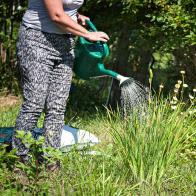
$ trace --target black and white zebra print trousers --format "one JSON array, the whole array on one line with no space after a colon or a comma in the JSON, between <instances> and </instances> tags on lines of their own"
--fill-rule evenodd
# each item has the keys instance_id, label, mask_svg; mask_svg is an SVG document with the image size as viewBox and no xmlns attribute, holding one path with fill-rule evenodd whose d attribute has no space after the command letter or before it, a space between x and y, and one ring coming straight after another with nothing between
<instances>
[{"instance_id":1,"label":"black and white zebra print trousers","mask_svg":"<svg viewBox=\"0 0 196 196\"><path fill-rule=\"evenodd\" d=\"M16 121L15 130L23 130L26 132L32 131L36 127L38 119L43 111L45 111L45 118L43 127L45 140L45 146L51 146L58 149L60 146L61 131L64 124L64 117L66 102L68 98L72 76L72 69L74 58L74 50L73 50L75 41L73 37L70 36L48 33L26 27L22 25L19 31L19 38L17 44L17 55L19 63L19 67L21 72L21 81L24 100ZM14 133L12 141L12 147L17 149L17 155L24 156L24 157L28 154L29 150L25 145L21 143L21 140L16 137L16 133Z\"/></svg>"}]
</instances>

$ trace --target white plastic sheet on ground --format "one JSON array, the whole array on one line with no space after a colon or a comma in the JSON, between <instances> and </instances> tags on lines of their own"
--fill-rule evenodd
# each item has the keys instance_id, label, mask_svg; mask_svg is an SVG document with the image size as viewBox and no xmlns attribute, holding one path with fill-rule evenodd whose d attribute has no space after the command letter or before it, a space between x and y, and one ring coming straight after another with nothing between
<instances>
[{"instance_id":1,"label":"white plastic sheet on ground","mask_svg":"<svg viewBox=\"0 0 196 196\"><path fill-rule=\"evenodd\" d=\"M90 146L92 146L99 143L100 141L95 135L87 131L80 129L71 127L67 125L64 125L62 132L61 141L61 151L65 151L63 152L69 151L69 149L75 145L78 150L80 150L85 147ZM36 128L34 131L35 133L40 134L42 133L42 129Z\"/></svg>"},{"instance_id":2,"label":"white plastic sheet on ground","mask_svg":"<svg viewBox=\"0 0 196 196\"><path fill-rule=\"evenodd\" d=\"M99 143L100 142L98 138L93 134L89 132L84 130L71 127L67 125L66 124L63 128L62 132L61 141L61 150L63 151L68 149L74 145L77 144L77 149L82 149L82 148L90 145L91 146Z\"/></svg>"}]
</instances>

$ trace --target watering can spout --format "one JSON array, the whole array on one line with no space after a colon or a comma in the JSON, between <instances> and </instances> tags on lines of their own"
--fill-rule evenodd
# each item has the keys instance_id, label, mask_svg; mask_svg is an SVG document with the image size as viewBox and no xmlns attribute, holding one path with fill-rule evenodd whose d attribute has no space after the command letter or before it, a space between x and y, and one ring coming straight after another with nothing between
<instances>
[{"instance_id":1,"label":"watering can spout","mask_svg":"<svg viewBox=\"0 0 196 196\"><path fill-rule=\"evenodd\" d=\"M119 74L114 71L107 69L105 69L104 64L100 63L98 65L100 73L103 75L107 75L112 77L116 79L120 82L120 85L124 82L128 80L130 80L130 78L128 77L123 76Z\"/></svg>"},{"instance_id":2,"label":"watering can spout","mask_svg":"<svg viewBox=\"0 0 196 196\"><path fill-rule=\"evenodd\" d=\"M131 79L128 77L123 76L119 74L118 74L116 78L118 81L119 79L120 85L121 87L122 83L126 82L127 81Z\"/></svg>"}]
</instances>

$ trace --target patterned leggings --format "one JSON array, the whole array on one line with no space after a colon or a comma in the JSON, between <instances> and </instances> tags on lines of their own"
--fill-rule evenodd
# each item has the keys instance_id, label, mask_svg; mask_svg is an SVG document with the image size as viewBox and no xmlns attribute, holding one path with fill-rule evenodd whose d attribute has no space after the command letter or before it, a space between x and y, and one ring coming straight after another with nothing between
<instances>
[{"instance_id":1,"label":"patterned leggings","mask_svg":"<svg viewBox=\"0 0 196 196\"><path fill-rule=\"evenodd\" d=\"M45 113L45 117L43 131L44 129L45 145L47 146L51 146L58 149L60 146L61 131L64 124L64 117L66 102L68 98L72 76L72 69L74 57L74 52L73 50L75 41L73 37L64 35L52 34L29 28L22 25L19 31L19 38L17 44L17 53L21 74L22 82L21 80L22 85L24 100L16 121L15 130L23 130L26 132L32 131L36 127L38 119L44 109ZM28 153L29 149L21 143L20 139L16 138L14 132L12 146L17 149L17 154L24 158Z\"/></svg>"}]
</instances>

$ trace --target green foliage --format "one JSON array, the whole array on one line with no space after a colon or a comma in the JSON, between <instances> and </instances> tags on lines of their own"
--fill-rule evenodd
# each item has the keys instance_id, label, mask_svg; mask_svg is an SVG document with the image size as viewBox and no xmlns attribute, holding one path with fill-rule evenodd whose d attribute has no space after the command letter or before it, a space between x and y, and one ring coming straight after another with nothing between
<instances>
[{"instance_id":1,"label":"green foliage","mask_svg":"<svg viewBox=\"0 0 196 196\"><path fill-rule=\"evenodd\" d=\"M104 78L85 81L78 78L73 78L72 83L71 91L69 97L67 108L75 112L76 113L82 113L82 111L92 113L90 112L94 112L96 107L100 108L100 110L105 103L106 105L106 101L108 96L108 91L107 87L110 83L110 79L108 78Z\"/></svg>"},{"instance_id":2,"label":"green foliage","mask_svg":"<svg viewBox=\"0 0 196 196\"><path fill-rule=\"evenodd\" d=\"M195 8L195 1L189 0L190 1L173 0L175 1L163 0L142 1L140 0L120 0L122 1L110 0L105 1L99 0L95 9L95 2L91 1L87 2L87 7L84 11L91 16L100 29L106 31L111 37L109 44L111 49L110 63L116 71L117 70L123 74L133 76L144 83L148 84L148 72L149 66L153 67L156 80L152 85L157 89L160 82L167 83L168 88L175 82L177 74L181 70L186 70L190 83L194 84L194 74L192 74L195 64L194 56L195 50L196 21ZM157 53L162 58L152 60L150 59ZM162 60L167 56L171 57L167 60Z\"/></svg>"},{"instance_id":3,"label":"green foliage","mask_svg":"<svg viewBox=\"0 0 196 196\"><path fill-rule=\"evenodd\" d=\"M17 137L20 138L23 143L26 147L30 149L29 155L29 159L25 162L20 160L20 158L15 155L16 150L14 150L7 152L5 144L0 146L1 151L0 166L1 171L7 171L6 175L3 174L5 172L2 172L2 175L0 178L0 188L3 184L4 189L2 190L6 192L12 187L14 187L19 191L25 191L34 195L41 194L45 194L49 192L50 185L48 181L49 179L47 172L48 171L44 164L53 164L57 161L61 161L63 156L59 150L48 147L43 148L44 142L44 137L40 136L38 139L34 139L31 134L32 133L27 133L27 134L23 131L17 131ZM44 160L42 164L37 160L42 156ZM4 182L4 178L9 177L7 181L8 182ZM9 176L12 171L15 176ZM7 185L5 184L3 183L7 183Z\"/></svg>"},{"instance_id":4,"label":"green foliage","mask_svg":"<svg viewBox=\"0 0 196 196\"><path fill-rule=\"evenodd\" d=\"M13 162L14 164L18 159L16 155L15 154L15 150L11 151L12 152L7 152L8 145L4 144L2 145L0 145L0 166L1 170L5 169L3 168L13 169L13 164L14 166ZM4 172L0 172L2 173Z\"/></svg>"},{"instance_id":5,"label":"green foliage","mask_svg":"<svg viewBox=\"0 0 196 196\"><path fill-rule=\"evenodd\" d=\"M117 152L121 158L124 166L127 170L129 178L141 186L149 186L153 189L159 190L163 184L168 167L175 161L176 155L185 148L184 142L192 136L193 138L195 123L189 113L194 108L187 109L185 113L181 116L182 108L179 104L175 111L171 112L171 108L167 101L157 103L155 100L144 115L143 119L138 117L137 113L131 115L131 117L122 122L122 120L114 114L110 114L110 125L112 129L112 134Z\"/></svg>"},{"instance_id":6,"label":"green foliage","mask_svg":"<svg viewBox=\"0 0 196 196\"><path fill-rule=\"evenodd\" d=\"M168 88L175 81L177 73L181 70L185 70L189 79L189 83L193 83L194 75L192 71L195 65L194 55L195 51L196 32L195 1L191 0L184 1L180 0L168 1L170 0L119 0L101 0L97 1L87 1L80 11L89 16L99 29L107 32L111 38L109 42L111 53L107 63L108 67L128 76L133 76L144 83L148 84L148 72L149 66L153 67L156 81L152 84L157 89L160 82L168 83ZM1 47L0 64L0 71L1 75L0 82L0 91L6 91L9 93L19 94L18 76L19 74L17 69L15 51L15 43L17 38L18 28L28 1L7 1L3 0L0 6L0 43ZM154 54L161 56L161 58L154 58L155 62L150 61ZM165 57L170 57L170 59L165 59Z\"/></svg>"},{"instance_id":7,"label":"green foliage","mask_svg":"<svg viewBox=\"0 0 196 196\"><path fill-rule=\"evenodd\" d=\"M168 0L155 0L151 1L145 0L146 1L134 0L123 0L119 1L113 0L108 0L104 1L105 5L104 7L108 10L118 8L116 15L118 15L117 19L118 23L117 24L115 20L116 29L122 30L122 25L127 25L129 28L134 27L133 31L137 31L139 34L138 36L149 41L153 41L153 48L158 48L172 49L182 47L186 45L195 45L196 24L195 23L196 19L195 14L195 1L191 0L187 1L176 0L172 2ZM91 1L87 3L88 8L86 9L87 11L94 6L95 3ZM112 17L114 13L108 13L109 11L105 10L108 18ZM105 29L105 31L113 31L115 27L111 26L109 29ZM96 3L99 6L98 11L101 6L102 0L96 2ZM108 26L114 23L108 21ZM135 36L133 40L137 39ZM103 16L97 16L101 18ZM124 20L127 23L123 23Z\"/></svg>"},{"instance_id":8,"label":"green foliage","mask_svg":"<svg viewBox=\"0 0 196 196\"><path fill-rule=\"evenodd\" d=\"M19 1L13 0L15 1L7 1L3 0L1 3L0 8L0 71L1 75L0 80L0 91L7 91L7 93L19 94L18 79L18 70L16 64L15 44L17 39L18 29L21 21L21 17L24 12L24 7L26 3L24 2L20 6Z\"/></svg>"}]
</instances>

